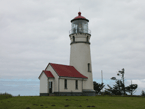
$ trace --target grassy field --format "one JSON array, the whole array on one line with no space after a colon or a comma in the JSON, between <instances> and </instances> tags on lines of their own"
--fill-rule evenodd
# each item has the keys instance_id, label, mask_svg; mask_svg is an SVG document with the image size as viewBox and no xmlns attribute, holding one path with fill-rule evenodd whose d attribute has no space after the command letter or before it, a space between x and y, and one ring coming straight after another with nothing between
<instances>
[{"instance_id":1,"label":"grassy field","mask_svg":"<svg viewBox=\"0 0 145 109\"><path fill-rule=\"evenodd\" d=\"M9 96L0 95L0 109L67 109L86 109L90 108L103 109L145 109L145 97L130 97L112 96L74 96L42 96L44 97L36 96L19 96L15 97Z\"/></svg>"}]
</instances>

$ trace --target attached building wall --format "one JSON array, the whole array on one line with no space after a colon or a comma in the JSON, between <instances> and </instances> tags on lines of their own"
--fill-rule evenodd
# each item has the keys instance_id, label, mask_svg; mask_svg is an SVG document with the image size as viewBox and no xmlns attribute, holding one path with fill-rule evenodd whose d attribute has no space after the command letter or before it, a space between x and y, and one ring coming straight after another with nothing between
<instances>
[{"instance_id":1,"label":"attached building wall","mask_svg":"<svg viewBox=\"0 0 145 109\"><path fill-rule=\"evenodd\" d=\"M54 76L53 83L53 92L59 92L58 87L58 78L59 78L55 71L54 70L50 64L46 69L47 71L51 71L52 75ZM50 81L51 81L51 80L50 79Z\"/></svg>"},{"instance_id":2,"label":"attached building wall","mask_svg":"<svg viewBox=\"0 0 145 109\"><path fill-rule=\"evenodd\" d=\"M46 94L47 92L48 94L48 82L47 77L43 72L40 78L40 93Z\"/></svg>"},{"instance_id":3,"label":"attached building wall","mask_svg":"<svg viewBox=\"0 0 145 109\"><path fill-rule=\"evenodd\" d=\"M65 86L64 81L66 80L61 78L59 81L61 82L59 82L60 88L60 92L82 92L82 80L78 80L77 78L78 82L78 89L76 89L76 79L72 79L66 78L67 82L67 89L65 89Z\"/></svg>"}]
</instances>

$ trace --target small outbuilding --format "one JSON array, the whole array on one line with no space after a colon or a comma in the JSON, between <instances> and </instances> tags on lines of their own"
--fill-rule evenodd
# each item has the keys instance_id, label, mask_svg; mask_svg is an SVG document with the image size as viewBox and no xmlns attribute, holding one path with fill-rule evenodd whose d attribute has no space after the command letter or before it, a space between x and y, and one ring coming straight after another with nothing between
<instances>
[{"instance_id":1,"label":"small outbuilding","mask_svg":"<svg viewBox=\"0 0 145 109\"><path fill-rule=\"evenodd\" d=\"M67 65L63 65L59 64L49 63L46 68L47 69L43 70L39 77L40 81L40 96L49 96L47 95L54 93L52 94L59 95L83 95L83 81L86 81L88 79L87 77L83 75L72 66Z\"/></svg>"}]
</instances>

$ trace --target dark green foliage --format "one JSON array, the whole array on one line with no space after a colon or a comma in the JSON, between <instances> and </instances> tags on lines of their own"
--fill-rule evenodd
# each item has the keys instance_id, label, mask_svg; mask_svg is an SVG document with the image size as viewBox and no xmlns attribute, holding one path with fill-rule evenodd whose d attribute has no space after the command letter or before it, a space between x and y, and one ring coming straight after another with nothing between
<instances>
[{"instance_id":1,"label":"dark green foliage","mask_svg":"<svg viewBox=\"0 0 145 109\"><path fill-rule=\"evenodd\" d=\"M122 88L124 89L122 89L124 93L122 94L125 95L126 94L125 89L124 76L125 72L124 67L121 71L117 71L120 72L116 75L119 76L121 75L121 78L124 86Z\"/></svg>"},{"instance_id":2,"label":"dark green foliage","mask_svg":"<svg viewBox=\"0 0 145 109\"><path fill-rule=\"evenodd\" d=\"M115 80L116 80L116 77L113 77L110 79Z\"/></svg>"},{"instance_id":3,"label":"dark green foliage","mask_svg":"<svg viewBox=\"0 0 145 109\"><path fill-rule=\"evenodd\" d=\"M105 86L104 83L102 83L100 84L94 81L93 83L94 87L94 89L96 92L96 94L100 94L101 91L104 87Z\"/></svg>"},{"instance_id":4,"label":"dark green foliage","mask_svg":"<svg viewBox=\"0 0 145 109\"><path fill-rule=\"evenodd\" d=\"M4 92L6 93L0 93L0 100L11 98L12 98L12 95L8 93Z\"/></svg>"},{"instance_id":5,"label":"dark green foliage","mask_svg":"<svg viewBox=\"0 0 145 109\"><path fill-rule=\"evenodd\" d=\"M102 92L101 91L101 95L111 95L113 94L106 90Z\"/></svg>"},{"instance_id":6,"label":"dark green foliage","mask_svg":"<svg viewBox=\"0 0 145 109\"><path fill-rule=\"evenodd\" d=\"M124 90L122 89L124 89L124 85L122 81L120 80L116 80L116 84L115 85L114 84L112 88L111 86L107 85L109 88L110 89L106 89L106 92L110 93L112 95L123 95L124 94Z\"/></svg>"},{"instance_id":7,"label":"dark green foliage","mask_svg":"<svg viewBox=\"0 0 145 109\"><path fill-rule=\"evenodd\" d=\"M132 84L126 87L125 88L126 92L130 93L130 95L133 95L135 92L138 86L137 84Z\"/></svg>"},{"instance_id":8,"label":"dark green foliage","mask_svg":"<svg viewBox=\"0 0 145 109\"><path fill-rule=\"evenodd\" d=\"M116 80L115 86L114 84L113 87L112 87L108 85L106 85L110 88L106 89L106 92L110 93L112 95L123 95L127 95L127 92L131 94L129 95L133 95L135 92L138 86L137 84L132 84L126 87L124 85L122 81L120 80ZM124 93L124 88L125 90L125 94Z\"/></svg>"},{"instance_id":9,"label":"dark green foliage","mask_svg":"<svg viewBox=\"0 0 145 109\"><path fill-rule=\"evenodd\" d=\"M137 84L132 84L126 87L125 88L124 77L125 72L124 67L120 72L119 70L117 76L121 76L121 77L120 81L119 79L116 79L116 77L112 77L111 80L115 80L115 86L114 84L112 88L110 85L106 85L110 88L106 89L106 91L107 92L112 95L127 95L127 92L131 94L132 96L136 90L138 86Z\"/></svg>"},{"instance_id":10,"label":"dark green foliage","mask_svg":"<svg viewBox=\"0 0 145 109\"><path fill-rule=\"evenodd\" d=\"M145 91L142 90L141 95L141 96L145 96Z\"/></svg>"}]
</instances>

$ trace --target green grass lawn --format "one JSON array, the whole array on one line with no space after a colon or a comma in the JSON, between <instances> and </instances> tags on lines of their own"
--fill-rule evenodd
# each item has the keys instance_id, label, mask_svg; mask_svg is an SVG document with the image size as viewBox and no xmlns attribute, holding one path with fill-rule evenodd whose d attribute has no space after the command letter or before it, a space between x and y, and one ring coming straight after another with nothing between
<instances>
[{"instance_id":1,"label":"green grass lawn","mask_svg":"<svg viewBox=\"0 0 145 109\"><path fill-rule=\"evenodd\" d=\"M145 97L130 97L112 96L41 96L43 97L37 96L25 96L9 97L5 98L1 96L0 97L0 109L65 109L69 108L70 109L86 109L90 108L103 109L145 109Z\"/></svg>"}]
</instances>

